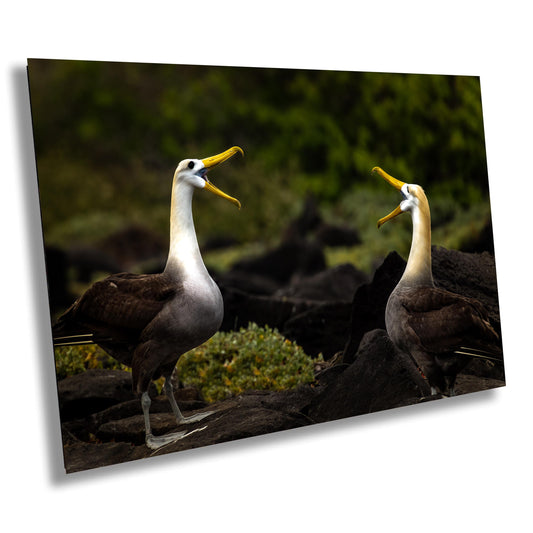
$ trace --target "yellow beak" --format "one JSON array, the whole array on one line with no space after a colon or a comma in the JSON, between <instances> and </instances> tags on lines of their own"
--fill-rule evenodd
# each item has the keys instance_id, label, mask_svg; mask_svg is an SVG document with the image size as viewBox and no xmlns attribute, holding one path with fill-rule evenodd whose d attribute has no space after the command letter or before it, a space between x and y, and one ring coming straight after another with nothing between
<instances>
[{"instance_id":1,"label":"yellow beak","mask_svg":"<svg viewBox=\"0 0 533 533\"><path fill-rule=\"evenodd\" d=\"M216 166L225 161L231 157L239 151L244 157L244 151L238 146L234 146L223 152L217 155L205 158L201 160L205 167L205 168L210 169Z\"/></svg>"},{"instance_id":2,"label":"yellow beak","mask_svg":"<svg viewBox=\"0 0 533 533\"><path fill-rule=\"evenodd\" d=\"M225 161L238 152L244 155L243 151L239 146L235 146L217 155L206 158L201 160L206 169L210 169ZM219 196L228 200L236 205L240 210L241 206L239 200L228 195L216 187L205 177L206 180L205 189Z\"/></svg>"},{"instance_id":3,"label":"yellow beak","mask_svg":"<svg viewBox=\"0 0 533 533\"><path fill-rule=\"evenodd\" d=\"M372 169L372 173L376 172L378 174L390 184L394 187L400 191L405 183L391 176L379 167L375 167ZM401 208L399 205L396 209L386 216L380 219L377 224L379 229L384 223L401 214L402 212Z\"/></svg>"},{"instance_id":4,"label":"yellow beak","mask_svg":"<svg viewBox=\"0 0 533 533\"><path fill-rule=\"evenodd\" d=\"M378 220L377 227L380 228L384 223L401 214L402 212L401 208L399 205L396 209L386 216Z\"/></svg>"}]
</instances>

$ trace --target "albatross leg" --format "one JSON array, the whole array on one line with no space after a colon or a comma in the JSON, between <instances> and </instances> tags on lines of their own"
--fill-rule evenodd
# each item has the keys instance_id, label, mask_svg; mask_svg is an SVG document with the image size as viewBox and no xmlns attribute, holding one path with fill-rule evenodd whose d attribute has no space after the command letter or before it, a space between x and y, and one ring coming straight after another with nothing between
<instances>
[{"instance_id":1,"label":"albatross leg","mask_svg":"<svg viewBox=\"0 0 533 533\"><path fill-rule=\"evenodd\" d=\"M187 434L187 431L178 432L156 437L152 434L151 429L149 415L149 410L151 403L151 399L146 391L142 394L141 401L144 416L145 430L145 444L151 449L155 450L161 447L176 441L183 437Z\"/></svg>"},{"instance_id":2,"label":"albatross leg","mask_svg":"<svg viewBox=\"0 0 533 533\"><path fill-rule=\"evenodd\" d=\"M182 414L178 406L174 396L173 389L170 378L165 378L164 389L166 395L170 403L178 425L185 423L192 423L201 420L214 413L214 411L199 413L186 417Z\"/></svg>"}]
</instances>

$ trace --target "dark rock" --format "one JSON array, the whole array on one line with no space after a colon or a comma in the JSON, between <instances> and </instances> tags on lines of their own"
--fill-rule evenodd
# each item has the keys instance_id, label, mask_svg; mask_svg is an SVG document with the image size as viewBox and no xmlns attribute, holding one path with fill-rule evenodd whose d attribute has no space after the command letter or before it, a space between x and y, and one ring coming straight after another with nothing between
<instances>
[{"instance_id":1,"label":"dark rock","mask_svg":"<svg viewBox=\"0 0 533 533\"><path fill-rule=\"evenodd\" d=\"M499 324L500 320L496 272L494 256L486 252L480 254L474 253L468 253L432 246L432 266L434 278L436 285L452 292L458 293L479 300L487 309L493 322Z\"/></svg>"},{"instance_id":2,"label":"dark rock","mask_svg":"<svg viewBox=\"0 0 533 533\"><path fill-rule=\"evenodd\" d=\"M354 246L361 243L361 239L359 233L352 228L322 223L315 232L315 237L318 242L324 246L333 247L350 246Z\"/></svg>"},{"instance_id":3,"label":"dark rock","mask_svg":"<svg viewBox=\"0 0 533 533\"><path fill-rule=\"evenodd\" d=\"M297 239L283 242L276 248L258 257L243 259L235 263L231 270L244 273L249 273L262 276L273 280L281 284L287 284L296 276L304 276L313 274L325 269L326 265L325 257L321 247L315 244L302 240Z\"/></svg>"},{"instance_id":4,"label":"dark rock","mask_svg":"<svg viewBox=\"0 0 533 533\"><path fill-rule=\"evenodd\" d=\"M239 405L243 407L257 407L281 411L287 413L300 413L305 410L312 400L317 394L317 387L307 384L303 384L292 389L277 391L249 391L243 394L238 397Z\"/></svg>"},{"instance_id":5,"label":"dark rock","mask_svg":"<svg viewBox=\"0 0 533 533\"><path fill-rule=\"evenodd\" d=\"M221 417L214 418L206 430L200 431L196 437L194 447L207 445L209 442L218 443L267 434L306 426L312 423L307 417L301 414L260 407L238 407L224 411ZM176 451L188 448L187 442L178 442L173 446Z\"/></svg>"},{"instance_id":6,"label":"dark rock","mask_svg":"<svg viewBox=\"0 0 533 533\"><path fill-rule=\"evenodd\" d=\"M312 307L298 314L295 314L288 319L280 330L284 336L294 341L303 348L306 354L314 357L321 353L325 359L329 359L338 352L344 349L350 330L351 304L339 302L326 302Z\"/></svg>"},{"instance_id":7,"label":"dark rock","mask_svg":"<svg viewBox=\"0 0 533 533\"><path fill-rule=\"evenodd\" d=\"M402 276L406 263L396 252L391 252L377 269L371 282L358 287L352 302L351 325L348 341L344 350L343 361L349 364L353 362L360 342L366 332L376 329L385 329L384 311L390 294Z\"/></svg>"},{"instance_id":8,"label":"dark rock","mask_svg":"<svg viewBox=\"0 0 533 533\"><path fill-rule=\"evenodd\" d=\"M223 331L238 330L242 327L247 327L251 321L261 326L268 325L272 328L276 328L281 331L286 321L292 316L308 309L316 303L299 300L291 300L258 295L252 295L240 290L221 286L221 290L224 301L224 317L222 325L220 329Z\"/></svg>"},{"instance_id":9,"label":"dark rock","mask_svg":"<svg viewBox=\"0 0 533 533\"><path fill-rule=\"evenodd\" d=\"M81 374L66 378L58 382L58 391L60 411L62 422L74 418L81 418L89 414L97 412L119 403L136 398L132 390L131 374L125 371L115 370L88 370Z\"/></svg>"},{"instance_id":10,"label":"dark rock","mask_svg":"<svg viewBox=\"0 0 533 533\"><path fill-rule=\"evenodd\" d=\"M285 231L283 240L287 241L313 239L318 243L324 246L334 247L339 246L352 246L360 243L361 239L359 233L355 230L346 226L341 226L325 223L322 218L316 199L312 195L308 195L305 200L301 214L290 223Z\"/></svg>"},{"instance_id":11,"label":"dark rock","mask_svg":"<svg viewBox=\"0 0 533 533\"><path fill-rule=\"evenodd\" d=\"M429 387L423 379L412 360L397 350L384 330L374 330L364 335L354 361L312 401L307 413L309 417L318 422L348 417L416 403L420 397L430 395Z\"/></svg>"},{"instance_id":12,"label":"dark rock","mask_svg":"<svg viewBox=\"0 0 533 533\"><path fill-rule=\"evenodd\" d=\"M303 207L301 214L290 223L287 228L284 235L284 240L289 241L296 239L304 239L322 223L322 218L319 211L316 199L311 195L307 195Z\"/></svg>"},{"instance_id":13,"label":"dark rock","mask_svg":"<svg viewBox=\"0 0 533 533\"><path fill-rule=\"evenodd\" d=\"M68 250L68 258L69 266L74 270L74 276L76 280L84 283L88 283L92 281L95 274L100 273L115 273L122 270L120 264L113 259L108 253L95 247L85 246L74 246Z\"/></svg>"},{"instance_id":14,"label":"dark rock","mask_svg":"<svg viewBox=\"0 0 533 533\"><path fill-rule=\"evenodd\" d=\"M107 254L120 266L120 270L128 271L133 267L141 263L156 260L168 253L168 241L153 231L145 227L134 224L116 232L102 240L98 245L99 249Z\"/></svg>"},{"instance_id":15,"label":"dark rock","mask_svg":"<svg viewBox=\"0 0 533 533\"><path fill-rule=\"evenodd\" d=\"M66 472L71 473L78 472L99 467L108 466L132 460L138 458L135 454L135 448L132 444L126 443L108 443L102 444L94 443L78 442L64 447L64 460Z\"/></svg>"},{"instance_id":16,"label":"dark rock","mask_svg":"<svg viewBox=\"0 0 533 533\"><path fill-rule=\"evenodd\" d=\"M225 309L223 322L220 330L225 331L236 330L247 327L250 322L276 329L286 337L298 343L308 355L316 355L321 352L327 359L344 348L349 331L350 324L351 304L340 302L319 302L307 300L271 297L252 295L234 289L222 288Z\"/></svg>"},{"instance_id":17,"label":"dark rock","mask_svg":"<svg viewBox=\"0 0 533 533\"><path fill-rule=\"evenodd\" d=\"M321 386L327 386L334 382L349 366L348 364L340 363L330 366L316 373L315 377L318 382Z\"/></svg>"},{"instance_id":18,"label":"dark rock","mask_svg":"<svg viewBox=\"0 0 533 533\"><path fill-rule=\"evenodd\" d=\"M321 301L351 302L357 288L368 281L368 277L363 273L350 264L346 263L323 271L296 281L287 287L279 290L273 295L277 297L296 298Z\"/></svg>"},{"instance_id":19,"label":"dark rock","mask_svg":"<svg viewBox=\"0 0 533 533\"><path fill-rule=\"evenodd\" d=\"M151 414L150 418L154 434L162 434L186 430L193 432L188 436L156 451L148 449L144 444L144 421L141 415L133 416L120 420L106 422L97 429L97 437L114 442L100 443L92 443L73 440L63 448L66 472L72 472L184 450L306 426L313 422L299 410L308 405L315 392L311 386L303 386L291 391L250 393L209 406L207 410L216 412L201 421L177 427L172 414L158 413Z\"/></svg>"},{"instance_id":20,"label":"dark rock","mask_svg":"<svg viewBox=\"0 0 533 533\"><path fill-rule=\"evenodd\" d=\"M474 236L460 247L462 252L477 253L487 252L494 255L494 243L492 221L490 214L483 228L479 234Z\"/></svg>"},{"instance_id":21,"label":"dark rock","mask_svg":"<svg viewBox=\"0 0 533 533\"><path fill-rule=\"evenodd\" d=\"M220 287L237 289L252 295L272 295L280 288L280 284L268 277L248 272L230 271L221 275L212 274L213 278Z\"/></svg>"},{"instance_id":22,"label":"dark rock","mask_svg":"<svg viewBox=\"0 0 533 533\"><path fill-rule=\"evenodd\" d=\"M489 377L476 376L466 373L462 373L457 376L456 384L455 388L458 395L492 389L505 386L505 381L500 379L496 379Z\"/></svg>"},{"instance_id":23,"label":"dark rock","mask_svg":"<svg viewBox=\"0 0 533 533\"><path fill-rule=\"evenodd\" d=\"M327 358L344 348L349 331L352 293L367 278L351 265L341 265L302 279L294 283L286 289L277 291L273 296L257 295L233 288L224 284L220 285L225 307L224 320L221 328L223 331L236 330L253 322L261 326L267 325L278 330L285 336L301 345L308 354L314 356L321 352Z\"/></svg>"},{"instance_id":24,"label":"dark rock","mask_svg":"<svg viewBox=\"0 0 533 533\"><path fill-rule=\"evenodd\" d=\"M479 377L494 379L500 381L505 381L505 373L503 359L499 360L490 360L479 358L473 358L463 370L462 373Z\"/></svg>"},{"instance_id":25,"label":"dark rock","mask_svg":"<svg viewBox=\"0 0 533 533\"><path fill-rule=\"evenodd\" d=\"M153 400L150 418L154 434L167 434L186 430L191 433L178 441L155 451L148 449L144 443L144 422L138 402L128 402L82 420L62 424L66 472L73 472L201 447L305 426L315 423L427 401L428 388L411 359L397 352L384 331L373 331L364 336L354 364L333 366L322 372L317 384L305 385L286 391L253 391L201 408L213 414L198 422L177 427L173 414L166 411L168 404L165 398L157 397ZM460 394L502 386L502 381L461 374L457 381L457 389ZM185 415L191 413L184 408Z\"/></svg>"}]
</instances>

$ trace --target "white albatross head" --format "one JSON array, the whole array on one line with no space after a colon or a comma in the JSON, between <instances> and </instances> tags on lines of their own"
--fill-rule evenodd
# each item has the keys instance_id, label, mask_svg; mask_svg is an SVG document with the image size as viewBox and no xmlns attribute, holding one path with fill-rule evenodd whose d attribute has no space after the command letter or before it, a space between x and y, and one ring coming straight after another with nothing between
<instances>
[{"instance_id":1,"label":"white albatross head","mask_svg":"<svg viewBox=\"0 0 533 533\"><path fill-rule=\"evenodd\" d=\"M390 184L401 192L403 199L396 209L389 214L378 221L378 228L388 221L402 213L409 212L413 215L420 212L424 213L429 218L429 204L423 188L416 184L411 184L403 182L389 175L379 167L374 167L371 171L377 173Z\"/></svg>"},{"instance_id":2,"label":"white albatross head","mask_svg":"<svg viewBox=\"0 0 533 533\"><path fill-rule=\"evenodd\" d=\"M225 161L235 154L239 152L244 155L243 151L239 146L234 146L225 151L220 154L202 159L186 159L180 162L177 167L174 176L177 182L185 183L192 187L196 188L205 189L234 203L240 210L241 206L239 200L228 195L213 185L209 180L207 176L207 171Z\"/></svg>"}]
</instances>

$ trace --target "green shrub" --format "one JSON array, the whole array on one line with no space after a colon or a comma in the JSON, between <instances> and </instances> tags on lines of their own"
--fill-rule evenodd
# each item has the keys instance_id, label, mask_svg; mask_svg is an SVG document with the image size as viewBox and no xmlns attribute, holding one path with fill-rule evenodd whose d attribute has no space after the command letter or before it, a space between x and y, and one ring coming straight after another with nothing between
<instances>
[{"instance_id":1,"label":"green shrub","mask_svg":"<svg viewBox=\"0 0 533 533\"><path fill-rule=\"evenodd\" d=\"M303 383L308 383L314 380L313 359L306 355L301 347L282 336L277 330L250 323L247 328L243 328L238 332L219 332L204 344L182 356L178 362L177 369L179 378L185 385L198 387L207 401L211 402L242 393L247 390L279 390L291 388Z\"/></svg>"},{"instance_id":2,"label":"green shrub","mask_svg":"<svg viewBox=\"0 0 533 533\"><path fill-rule=\"evenodd\" d=\"M116 361L97 345L92 344L78 345L55 347L55 362L57 379L59 380L77 374L84 372L85 370L99 368L128 370L125 366Z\"/></svg>"}]
</instances>

